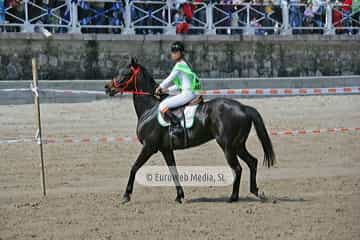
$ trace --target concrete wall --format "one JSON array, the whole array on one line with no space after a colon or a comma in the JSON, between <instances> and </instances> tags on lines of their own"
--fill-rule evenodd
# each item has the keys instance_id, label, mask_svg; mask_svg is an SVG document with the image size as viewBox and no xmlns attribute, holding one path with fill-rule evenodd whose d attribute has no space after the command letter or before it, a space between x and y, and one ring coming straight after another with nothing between
<instances>
[{"instance_id":1,"label":"concrete wall","mask_svg":"<svg viewBox=\"0 0 360 240\"><path fill-rule=\"evenodd\" d=\"M130 56L137 56L140 62L152 72L156 78L162 78L170 71L172 64L169 58L169 44L176 40L185 40L188 53L188 59L201 77L259 77L302 76L345 75L360 74L360 35L354 36L330 36L312 35L282 36L193 36L154 36L98 35L57 35L50 39L45 39L39 34L0 33L0 80L21 79L31 79L31 56L37 57L40 68L39 74L41 79L107 79L112 77L120 67L126 65Z\"/></svg>"}]
</instances>

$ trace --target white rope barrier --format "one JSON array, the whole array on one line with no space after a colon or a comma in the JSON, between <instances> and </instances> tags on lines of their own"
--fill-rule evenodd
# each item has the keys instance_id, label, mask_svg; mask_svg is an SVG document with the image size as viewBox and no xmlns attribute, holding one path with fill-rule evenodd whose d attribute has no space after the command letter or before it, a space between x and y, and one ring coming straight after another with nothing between
<instances>
[{"instance_id":1,"label":"white rope barrier","mask_svg":"<svg viewBox=\"0 0 360 240\"><path fill-rule=\"evenodd\" d=\"M42 143L47 144L83 144L116 143L129 143L139 142L136 136L132 137L126 136L123 137L119 136L105 136L103 137L87 137L89 138L83 137L84 138L78 137L74 137L54 138L56 137L46 138L42 139ZM335 128L313 129L296 130L274 131L269 131L270 136L290 136L313 135L317 135L327 133L360 133L360 127L354 128L340 127L342 128ZM29 138L25 138L23 139L10 139L0 140L0 145L5 144L31 143L37 142L38 140L37 138L33 139Z\"/></svg>"},{"instance_id":2,"label":"white rope barrier","mask_svg":"<svg viewBox=\"0 0 360 240\"><path fill-rule=\"evenodd\" d=\"M349 87L344 87L322 88L262 88L240 89L226 89L204 90L196 92L199 95L210 96L214 96L218 95L223 96L232 96L230 95L239 96L294 96L317 95L324 95L359 94L360 92L360 86L351 86ZM104 96L107 94L103 91L87 90L76 90L54 89L45 89L33 88L32 85L30 89L25 88L13 89L0 89L0 92L30 91L31 90L34 94L45 93L55 93L67 95L80 94L87 94L100 96ZM122 95L131 95L131 93L125 93Z\"/></svg>"}]
</instances>

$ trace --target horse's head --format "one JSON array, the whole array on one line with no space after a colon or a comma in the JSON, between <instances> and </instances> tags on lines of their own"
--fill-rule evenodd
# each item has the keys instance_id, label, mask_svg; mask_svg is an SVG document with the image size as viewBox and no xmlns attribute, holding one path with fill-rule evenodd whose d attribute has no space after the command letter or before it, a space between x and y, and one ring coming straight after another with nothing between
<instances>
[{"instance_id":1,"label":"horse's head","mask_svg":"<svg viewBox=\"0 0 360 240\"><path fill-rule=\"evenodd\" d=\"M137 87L138 76L140 73L140 66L137 62L136 58L131 58L130 63L124 68L120 69L118 74L111 81L106 83L105 86L105 91L109 96L113 96L120 92L121 93L128 91L135 91Z\"/></svg>"}]
</instances>

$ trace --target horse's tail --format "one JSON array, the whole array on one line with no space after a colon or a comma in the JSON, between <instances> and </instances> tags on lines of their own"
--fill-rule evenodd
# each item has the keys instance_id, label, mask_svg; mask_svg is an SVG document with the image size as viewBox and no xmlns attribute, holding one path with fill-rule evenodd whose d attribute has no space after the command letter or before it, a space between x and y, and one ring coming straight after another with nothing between
<instances>
[{"instance_id":1,"label":"horse's tail","mask_svg":"<svg viewBox=\"0 0 360 240\"><path fill-rule=\"evenodd\" d=\"M264 154L264 160L263 164L270 168L270 167L274 165L275 161L275 152L274 154L272 143L270 138L267 132L265 125L261 116L258 111L254 108L249 106L246 107L246 112L250 117L254 123L255 129L258 137L260 141L263 148Z\"/></svg>"}]
</instances>

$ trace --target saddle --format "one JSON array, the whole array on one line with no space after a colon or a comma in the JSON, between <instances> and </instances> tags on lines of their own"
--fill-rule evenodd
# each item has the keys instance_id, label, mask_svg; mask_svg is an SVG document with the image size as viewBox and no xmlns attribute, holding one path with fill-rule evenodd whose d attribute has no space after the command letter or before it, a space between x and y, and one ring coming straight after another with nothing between
<instances>
[{"instance_id":1,"label":"saddle","mask_svg":"<svg viewBox=\"0 0 360 240\"><path fill-rule=\"evenodd\" d=\"M176 144L176 146L181 146L185 149L188 145L188 129L192 127L194 123L196 111L199 104L205 101L202 96L198 96L188 103L178 107L170 110L180 121L182 128L178 130L178 127L173 128L169 120L162 115L159 110L158 116L158 120L159 124L163 127L169 127L170 143L172 150ZM173 131L182 131L182 137L171 137Z\"/></svg>"},{"instance_id":2,"label":"saddle","mask_svg":"<svg viewBox=\"0 0 360 240\"><path fill-rule=\"evenodd\" d=\"M202 95L198 95L200 96L197 96L191 101L181 106L171 109L169 110L180 119L182 119L184 116L185 108L189 106L194 106L199 104L200 103L204 102L203 96ZM167 120L166 120L167 122L169 121Z\"/></svg>"},{"instance_id":3,"label":"saddle","mask_svg":"<svg viewBox=\"0 0 360 240\"><path fill-rule=\"evenodd\" d=\"M193 100L188 103L178 107L170 110L175 116L181 120L181 125L186 128L191 128L193 124L196 110L198 105L199 104L204 102L203 96L198 96L193 99ZM170 123L168 119L163 117L163 116L159 111L158 117L158 121L161 126L166 127L170 125Z\"/></svg>"}]
</instances>

